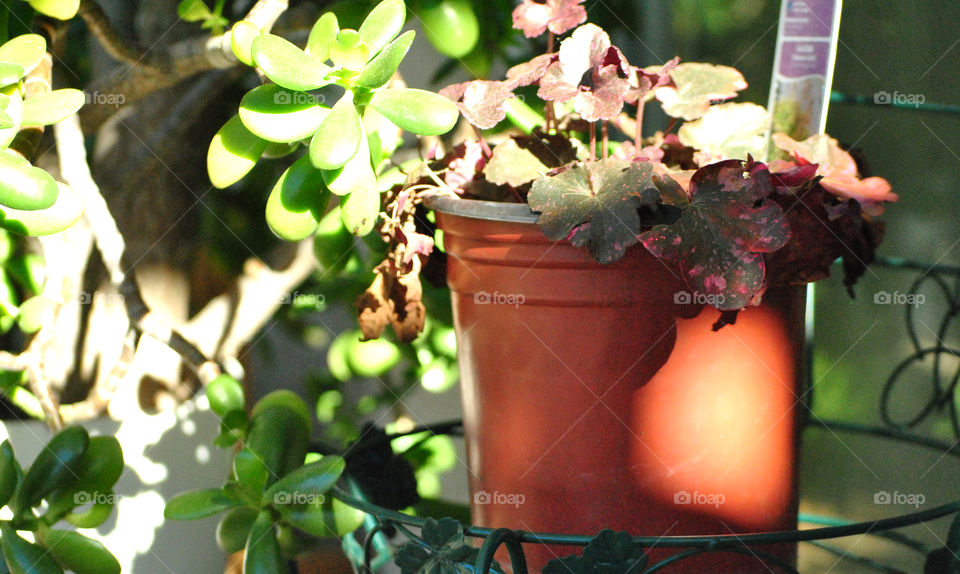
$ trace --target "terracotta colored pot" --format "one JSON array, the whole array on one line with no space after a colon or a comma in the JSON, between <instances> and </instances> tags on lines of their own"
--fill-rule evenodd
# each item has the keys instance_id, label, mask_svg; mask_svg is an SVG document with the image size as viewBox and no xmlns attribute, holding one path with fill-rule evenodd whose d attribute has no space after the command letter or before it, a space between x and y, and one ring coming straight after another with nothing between
<instances>
[{"instance_id":1,"label":"terracotta colored pot","mask_svg":"<svg viewBox=\"0 0 960 574\"><path fill-rule=\"evenodd\" d=\"M671 271L639 245L614 265L597 264L587 253L564 242L549 242L539 231L527 206L443 199L430 201L443 235L458 343L474 519L478 525L535 531L593 535L605 527L641 535L731 534L796 528L798 423L796 409L803 340L804 289L767 292L763 305L741 312L736 324L715 332L710 329L720 312L691 303L695 298ZM680 562L668 572L770 572L754 558L725 553ZM538 572L550 559L572 553L574 548L527 545L528 566ZM779 545L763 549L789 561L795 561L795 546ZM664 558L668 551L654 551L653 558Z\"/></svg>"}]
</instances>

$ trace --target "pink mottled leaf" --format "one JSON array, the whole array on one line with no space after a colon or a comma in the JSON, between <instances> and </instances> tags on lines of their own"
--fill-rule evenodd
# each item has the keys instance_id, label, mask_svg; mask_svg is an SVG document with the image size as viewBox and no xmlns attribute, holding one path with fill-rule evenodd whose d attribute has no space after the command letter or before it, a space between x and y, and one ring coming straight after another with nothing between
<instances>
[{"instance_id":1,"label":"pink mottled leaf","mask_svg":"<svg viewBox=\"0 0 960 574\"><path fill-rule=\"evenodd\" d=\"M679 64L679 57L675 57L661 66L652 66L645 68L631 67L629 76L630 88L623 98L626 103L634 103L639 99L645 99L649 93L658 88L670 85L672 82L669 72Z\"/></svg>"},{"instance_id":2,"label":"pink mottled leaf","mask_svg":"<svg viewBox=\"0 0 960 574\"><path fill-rule=\"evenodd\" d=\"M503 103L514 96L511 87L504 82L481 80L475 80L449 86L438 92L442 95L456 102L463 116L472 124L481 129L488 129L493 127L507 116Z\"/></svg>"},{"instance_id":3,"label":"pink mottled leaf","mask_svg":"<svg viewBox=\"0 0 960 574\"><path fill-rule=\"evenodd\" d=\"M556 175L538 179L533 185L528 196L528 202L532 210L541 212L538 223L545 235L552 240L569 238L574 245L586 247L598 261L608 263L621 258L629 246L635 244L640 230L639 207L654 204L658 196L652 177L652 166L648 163L634 163L612 158L596 162L578 164Z\"/></svg>"},{"instance_id":4,"label":"pink mottled leaf","mask_svg":"<svg viewBox=\"0 0 960 574\"><path fill-rule=\"evenodd\" d=\"M738 309L748 306L764 285L765 266L761 254L776 251L785 245L790 236L790 228L780 206L766 199L772 189L768 171L757 170L749 177L742 161L730 160L708 165L694 173L687 193L679 185L667 179L655 178L664 202L680 208L683 216L671 225L658 225L641 235L642 244L654 255L678 264L686 280L696 292L715 296L720 310Z\"/></svg>"},{"instance_id":5,"label":"pink mottled leaf","mask_svg":"<svg viewBox=\"0 0 960 574\"><path fill-rule=\"evenodd\" d=\"M523 31L526 37L530 38L538 36L548 29L555 34L560 35L585 21L587 17L584 7L580 5L584 0L525 0L513 11L513 27Z\"/></svg>"},{"instance_id":6,"label":"pink mottled leaf","mask_svg":"<svg viewBox=\"0 0 960 574\"><path fill-rule=\"evenodd\" d=\"M513 88L530 85L540 80L544 75L549 65L555 61L559 57L555 54L542 54L528 61L512 67L506 71L507 83Z\"/></svg>"},{"instance_id":7,"label":"pink mottled leaf","mask_svg":"<svg viewBox=\"0 0 960 574\"><path fill-rule=\"evenodd\" d=\"M683 63L668 71L674 85L660 87L655 90L656 98L662 103L663 111L672 117L693 120L698 118L707 112L711 103L725 100L735 97L739 91L746 88L747 84L740 72L731 67L700 63Z\"/></svg>"}]
</instances>

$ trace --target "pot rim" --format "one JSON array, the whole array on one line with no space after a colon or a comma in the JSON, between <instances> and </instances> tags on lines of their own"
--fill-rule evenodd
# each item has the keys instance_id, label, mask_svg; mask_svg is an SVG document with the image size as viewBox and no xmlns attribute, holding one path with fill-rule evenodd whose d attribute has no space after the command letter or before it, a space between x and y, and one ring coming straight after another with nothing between
<instances>
[{"instance_id":1,"label":"pot rim","mask_svg":"<svg viewBox=\"0 0 960 574\"><path fill-rule=\"evenodd\" d=\"M437 194L430 194L423 197L423 203L427 208L440 212L468 218L492 221L500 221L520 223L536 223L538 219L538 214L532 211L527 203L509 203L483 200L463 199Z\"/></svg>"}]
</instances>

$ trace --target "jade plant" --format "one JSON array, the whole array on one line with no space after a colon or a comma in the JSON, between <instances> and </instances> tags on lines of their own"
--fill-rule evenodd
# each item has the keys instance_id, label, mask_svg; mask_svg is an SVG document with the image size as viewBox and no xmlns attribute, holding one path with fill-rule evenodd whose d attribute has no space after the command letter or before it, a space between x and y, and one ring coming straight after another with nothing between
<instances>
[{"instance_id":1,"label":"jade plant","mask_svg":"<svg viewBox=\"0 0 960 574\"><path fill-rule=\"evenodd\" d=\"M71 529L64 529L61 521L79 528L95 528L109 518L115 503L113 488L125 468L120 443L112 436L90 437L82 427L68 427L53 437L27 469L22 469L8 440L0 444L0 503L11 511L12 518L0 521L0 542L3 552L2 571L17 574L55 574L70 571L80 574L101 574L120 573L120 563L101 543ZM21 532L29 533L33 541L25 539Z\"/></svg>"}]
</instances>

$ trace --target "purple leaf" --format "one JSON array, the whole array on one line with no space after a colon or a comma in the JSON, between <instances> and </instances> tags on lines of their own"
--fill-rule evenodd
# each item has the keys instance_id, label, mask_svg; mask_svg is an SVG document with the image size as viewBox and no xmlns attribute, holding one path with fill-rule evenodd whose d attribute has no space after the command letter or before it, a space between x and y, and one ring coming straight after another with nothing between
<instances>
[{"instance_id":1,"label":"purple leaf","mask_svg":"<svg viewBox=\"0 0 960 574\"><path fill-rule=\"evenodd\" d=\"M506 75L508 84L513 88L530 85L540 80L544 75L550 64L557 60L558 56L555 54L542 54L526 62L517 65L507 70Z\"/></svg>"},{"instance_id":2,"label":"purple leaf","mask_svg":"<svg viewBox=\"0 0 960 574\"><path fill-rule=\"evenodd\" d=\"M548 28L555 34L560 35L585 21L587 17L586 10L580 5L584 0L524 0L522 4L516 7L513 13L513 27L522 30L527 38L532 38L540 35Z\"/></svg>"},{"instance_id":3,"label":"purple leaf","mask_svg":"<svg viewBox=\"0 0 960 574\"><path fill-rule=\"evenodd\" d=\"M758 169L749 177L742 161L730 160L705 166L692 176L688 193L668 178L656 180L664 202L681 208L683 216L674 224L657 226L641 235L642 242L653 255L677 263L689 285L698 293L715 296L720 310L740 309L747 306L764 287L765 266L761 253L772 253L784 246L790 237L790 227L779 205L766 199L772 189L769 173Z\"/></svg>"},{"instance_id":4,"label":"purple leaf","mask_svg":"<svg viewBox=\"0 0 960 574\"><path fill-rule=\"evenodd\" d=\"M481 129L488 129L493 127L507 116L503 103L514 96L511 86L504 82L481 80L475 80L449 86L438 92L442 95L456 102L464 117L472 124Z\"/></svg>"}]
</instances>

